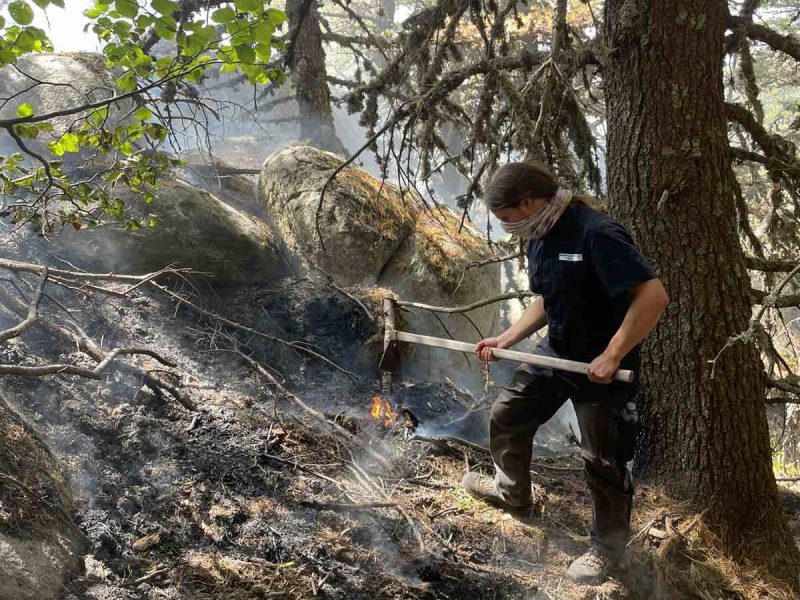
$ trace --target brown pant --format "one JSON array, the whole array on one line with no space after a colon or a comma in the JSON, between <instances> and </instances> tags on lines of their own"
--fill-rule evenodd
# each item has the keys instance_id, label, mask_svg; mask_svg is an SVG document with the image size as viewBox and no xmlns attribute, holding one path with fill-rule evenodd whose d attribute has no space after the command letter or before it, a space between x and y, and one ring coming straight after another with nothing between
<instances>
[{"instance_id":1,"label":"brown pant","mask_svg":"<svg viewBox=\"0 0 800 600\"><path fill-rule=\"evenodd\" d=\"M531 497L530 465L533 439L538 427L550 419L567 399L572 399L579 424L585 477L592 497L593 512L591 542L615 558L623 553L629 536L633 489L632 477L625 463L633 457L634 425L622 419L621 411L627 403L634 401L637 384L614 382L610 384L594 384L583 375L576 375L521 364L493 403L490 421L490 448L495 466L497 487L507 501L514 504L527 504Z\"/></svg>"}]
</instances>

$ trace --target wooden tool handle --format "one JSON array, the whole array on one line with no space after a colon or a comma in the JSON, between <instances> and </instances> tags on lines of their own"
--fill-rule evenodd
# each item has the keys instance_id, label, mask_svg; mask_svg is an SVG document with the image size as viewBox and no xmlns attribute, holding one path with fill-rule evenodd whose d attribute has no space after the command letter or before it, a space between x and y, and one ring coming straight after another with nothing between
<instances>
[{"instance_id":1,"label":"wooden tool handle","mask_svg":"<svg viewBox=\"0 0 800 600\"><path fill-rule=\"evenodd\" d=\"M584 374L587 374L589 364L582 362L505 349L492 348L493 357L549 368ZM441 348L465 352L474 353L475 344L453 340L394 330L386 333L387 338ZM634 380L634 371L619 369L612 379L629 383Z\"/></svg>"}]
</instances>

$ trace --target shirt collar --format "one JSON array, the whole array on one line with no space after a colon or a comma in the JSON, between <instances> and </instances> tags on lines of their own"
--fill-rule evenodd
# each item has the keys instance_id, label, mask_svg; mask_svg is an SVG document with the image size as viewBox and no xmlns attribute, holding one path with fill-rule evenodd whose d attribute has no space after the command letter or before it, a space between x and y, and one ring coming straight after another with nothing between
<instances>
[{"instance_id":1,"label":"shirt collar","mask_svg":"<svg viewBox=\"0 0 800 600\"><path fill-rule=\"evenodd\" d=\"M576 218L576 203L572 201L566 208L557 221L545 235L542 239L551 239L565 234L569 232L573 229Z\"/></svg>"}]
</instances>

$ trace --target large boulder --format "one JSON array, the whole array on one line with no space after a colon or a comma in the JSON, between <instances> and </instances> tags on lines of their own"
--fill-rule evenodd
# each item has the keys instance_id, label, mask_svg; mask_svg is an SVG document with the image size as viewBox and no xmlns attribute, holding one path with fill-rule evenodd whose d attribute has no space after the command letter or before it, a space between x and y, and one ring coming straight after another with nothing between
<instances>
[{"instance_id":1,"label":"large boulder","mask_svg":"<svg viewBox=\"0 0 800 600\"><path fill-rule=\"evenodd\" d=\"M15 97L0 109L0 118L15 118L18 105L29 103L37 115L72 108L113 97L117 90L112 72L106 68L104 55L87 52L30 54L20 57L14 66L8 65L0 70L0 97ZM45 142L64 133L74 124L80 125L87 112L55 117L49 121L53 126L53 132L40 135L36 140L27 140L26 144L32 149L48 153ZM123 116L130 112L133 105L131 98L110 104L107 122L109 127L122 122ZM4 130L0 136L0 153L18 152L19 148ZM74 162L80 160L79 156L66 154L63 159Z\"/></svg>"},{"instance_id":2,"label":"large boulder","mask_svg":"<svg viewBox=\"0 0 800 600\"><path fill-rule=\"evenodd\" d=\"M462 306L485 300L500 293L500 276L498 263L467 269L469 265L491 256L486 241L479 230L466 219L462 227L460 216L447 207L430 212L420 213L413 232L404 241L382 270L378 282L379 286L389 288L402 299L434 306ZM499 303L492 303L464 313L434 313L425 309L415 308L404 316L408 330L416 333L471 342L494 335L497 331L499 319ZM414 360L407 365L406 374L416 379L440 380L447 375L459 385L474 386L481 381L480 362L474 354L462 354L417 344L414 348Z\"/></svg>"},{"instance_id":3,"label":"large boulder","mask_svg":"<svg viewBox=\"0 0 800 600\"><path fill-rule=\"evenodd\" d=\"M340 156L309 146L293 146L270 155L264 163L259 180L259 199L271 217L281 238L304 266L318 266L327 271L340 285L372 284L376 282L383 267L413 230L418 210L409 198L401 194L397 187L387 183L383 184L360 169L349 167L340 172L327 189L319 220L324 250L316 231L316 214L321 190L331 173L344 162Z\"/></svg>"},{"instance_id":4,"label":"large boulder","mask_svg":"<svg viewBox=\"0 0 800 600\"><path fill-rule=\"evenodd\" d=\"M177 267L187 267L210 274L213 286L236 285L270 281L285 274L285 258L275 237L267 225L258 219L232 208L210 193L182 181L162 179L155 194L155 200L148 205L140 201L129 202L132 214L141 217L147 212L158 216L157 226L128 231L118 227L102 226L77 230L67 228L53 239L62 250L82 267L91 270L141 273L154 271L171 264Z\"/></svg>"},{"instance_id":5,"label":"large boulder","mask_svg":"<svg viewBox=\"0 0 800 600\"><path fill-rule=\"evenodd\" d=\"M72 499L56 460L34 430L0 397L0 600L47 600L61 598L65 581L82 568L81 556L85 540L71 519Z\"/></svg>"},{"instance_id":6,"label":"large boulder","mask_svg":"<svg viewBox=\"0 0 800 600\"><path fill-rule=\"evenodd\" d=\"M293 146L275 153L265 160L259 179L259 199L270 214L281 237L303 267L311 271L315 265L323 268L341 285L381 286L389 289L404 300L439 306L456 306L480 301L500 293L500 272L497 264L466 270L469 264L492 256L480 231L467 219L461 225L461 215L448 208L424 208L421 199L389 182L382 182L360 169L350 166L343 169L329 185L320 215L319 223L325 248L320 245L316 229L316 215L321 189L332 172L344 162L340 156L308 146ZM467 313L435 316L424 308L405 315L407 329L414 332L472 342L495 333L499 317L498 304L491 304ZM475 383L480 379L479 360L444 350L416 346L413 361L406 364L408 376L434 378L466 376L463 383Z\"/></svg>"}]
</instances>

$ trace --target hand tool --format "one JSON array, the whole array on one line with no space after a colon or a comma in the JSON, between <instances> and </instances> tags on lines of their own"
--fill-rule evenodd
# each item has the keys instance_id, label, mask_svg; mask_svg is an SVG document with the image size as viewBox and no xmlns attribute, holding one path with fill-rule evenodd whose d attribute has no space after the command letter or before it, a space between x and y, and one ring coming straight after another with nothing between
<instances>
[{"instance_id":1,"label":"hand tool","mask_svg":"<svg viewBox=\"0 0 800 600\"><path fill-rule=\"evenodd\" d=\"M396 317L396 306L393 298L384 298L384 349L380 364L380 370L391 373L398 371L400 364L399 342L406 342L470 353L475 353L475 343L471 343L401 331L395 329ZM561 370L576 373L587 374L589 363L505 349L492 348L492 353L495 358L525 363L541 367ZM632 382L634 378L634 371L619 369L612 379L625 382Z\"/></svg>"}]
</instances>

